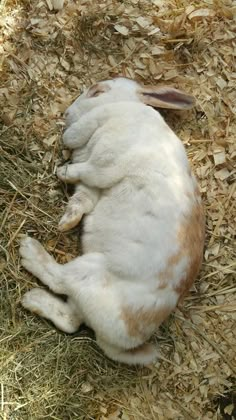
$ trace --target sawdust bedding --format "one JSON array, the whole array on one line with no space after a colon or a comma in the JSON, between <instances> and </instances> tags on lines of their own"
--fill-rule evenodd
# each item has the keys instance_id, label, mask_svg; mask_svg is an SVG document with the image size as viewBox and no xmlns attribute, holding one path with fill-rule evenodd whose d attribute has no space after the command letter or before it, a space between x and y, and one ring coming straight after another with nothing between
<instances>
[{"instance_id":1,"label":"sawdust bedding","mask_svg":"<svg viewBox=\"0 0 236 420\"><path fill-rule=\"evenodd\" d=\"M234 116L236 110L235 29L236 4L230 0L207 0L190 3L186 0L135 0L69 1L62 10L54 13L50 0L2 0L0 7L0 59L1 71L0 104L1 149L0 156L0 203L1 207L0 232L1 237L0 254L1 283L0 316L0 418L5 419L110 419L236 419L235 406L236 293L235 274L235 195L235 137L236 127ZM92 333L84 328L72 337L60 333L46 321L25 312L19 303L24 292L35 285L37 281L20 267L18 248L21 235L27 233L40 239L61 263L66 262L78 253L78 230L65 234L58 234L57 225L70 192L55 177L55 167L69 156L60 143L63 126L63 112L84 87L98 80L122 74L149 84L167 83L193 93L197 99L196 109L185 113L166 113L167 120L183 140L191 163L199 179L207 216L205 257L200 276L183 304L163 325L155 338L160 347L161 357L157 364L143 369L118 365L105 358L96 346Z\"/></svg>"}]
</instances>

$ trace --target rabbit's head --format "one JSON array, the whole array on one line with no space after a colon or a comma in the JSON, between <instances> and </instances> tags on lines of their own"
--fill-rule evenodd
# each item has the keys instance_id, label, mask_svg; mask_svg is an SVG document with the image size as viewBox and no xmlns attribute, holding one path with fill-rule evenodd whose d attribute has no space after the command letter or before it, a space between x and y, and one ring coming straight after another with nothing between
<instances>
[{"instance_id":1,"label":"rabbit's head","mask_svg":"<svg viewBox=\"0 0 236 420\"><path fill-rule=\"evenodd\" d=\"M147 105L158 108L183 109L189 109L193 107L195 103L194 97L181 91L169 86L160 86L158 87L142 85L137 82L126 78L121 77L110 80L102 81L94 85L88 89L74 101L74 102L67 110L65 114L67 126L77 121L80 117L94 108L102 105L124 101L135 102L142 102Z\"/></svg>"}]
</instances>

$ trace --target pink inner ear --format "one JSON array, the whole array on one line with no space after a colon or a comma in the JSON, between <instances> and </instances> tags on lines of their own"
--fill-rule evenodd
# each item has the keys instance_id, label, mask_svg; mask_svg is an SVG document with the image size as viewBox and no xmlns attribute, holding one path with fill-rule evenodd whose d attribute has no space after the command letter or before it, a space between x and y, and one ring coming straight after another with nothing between
<instances>
[{"instance_id":1,"label":"pink inner ear","mask_svg":"<svg viewBox=\"0 0 236 420\"><path fill-rule=\"evenodd\" d=\"M110 89L109 86L101 83L98 83L91 87L87 93L87 97L91 98L99 96L101 94L106 92Z\"/></svg>"},{"instance_id":2,"label":"pink inner ear","mask_svg":"<svg viewBox=\"0 0 236 420\"><path fill-rule=\"evenodd\" d=\"M174 91L152 92L143 92L143 95L151 97L163 102L175 105L184 106L192 106L194 103L194 99L192 96L179 92L172 90Z\"/></svg>"}]
</instances>

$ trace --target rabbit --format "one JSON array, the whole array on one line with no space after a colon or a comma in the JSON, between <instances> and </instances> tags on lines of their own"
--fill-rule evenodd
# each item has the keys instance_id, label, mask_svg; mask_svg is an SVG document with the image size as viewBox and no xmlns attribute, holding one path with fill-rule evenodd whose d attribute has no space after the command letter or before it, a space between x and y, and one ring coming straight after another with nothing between
<instances>
[{"instance_id":1,"label":"rabbit","mask_svg":"<svg viewBox=\"0 0 236 420\"><path fill-rule=\"evenodd\" d=\"M97 343L107 356L113 360L127 364L148 365L158 359L158 348L149 341L160 325L175 309L192 285L200 270L202 262L204 243L205 217L198 184L190 168L183 145L155 108L188 109L195 104L192 96L167 86L162 87L142 86L137 82L124 77L100 82L85 91L66 111L66 129L62 141L72 152L72 163L58 168L57 173L59 179L76 185L76 190L61 221L62 231L78 223L84 214L84 223L82 239L83 255L63 265L56 262L37 240L26 236L21 242L20 251L23 267L37 277L51 290L37 288L30 290L23 296L22 303L25 308L50 320L60 329L68 333L74 333L83 322L94 330ZM68 297L66 302L59 298L60 293Z\"/></svg>"}]
</instances>

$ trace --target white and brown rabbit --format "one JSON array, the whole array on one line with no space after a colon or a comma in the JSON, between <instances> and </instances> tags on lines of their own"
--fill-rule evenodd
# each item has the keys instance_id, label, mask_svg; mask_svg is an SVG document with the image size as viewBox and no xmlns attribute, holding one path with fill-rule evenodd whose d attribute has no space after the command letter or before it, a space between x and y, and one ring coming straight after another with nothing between
<instances>
[{"instance_id":1,"label":"white and brown rabbit","mask_svg":"<svg viewBox=\"0 0 236 420\"><path fill-rule=\"evenodd\" d=\"M24 307L50 320L64 332L74 333L83 321L94 330L98 344L111 359L130 364L147 364L155 360L158 354L154 345L146 342L175 308L179 301L190 288L201 267L204 242L204 217L198 185L189 165L183 145L179 139L153 107L179 109L187 109L193 106L194 100L191 96L170 87L146 87L124 77L99 83L84 92L66 112L67 128L63 140L65 145L73 151L71 164L58 168L58 177L67 183L76 183L76 190L60 223L60 230L66 230L77 224L84 214L84 229L82 238L83 255L64 265L58 264L35 239L27 237L22 240L20 250L23 266L36 276L56 294L66 294L68 298L66 302L44 289L35 288L24 295L22 303Z\"/></svg>"}]
</instances>

